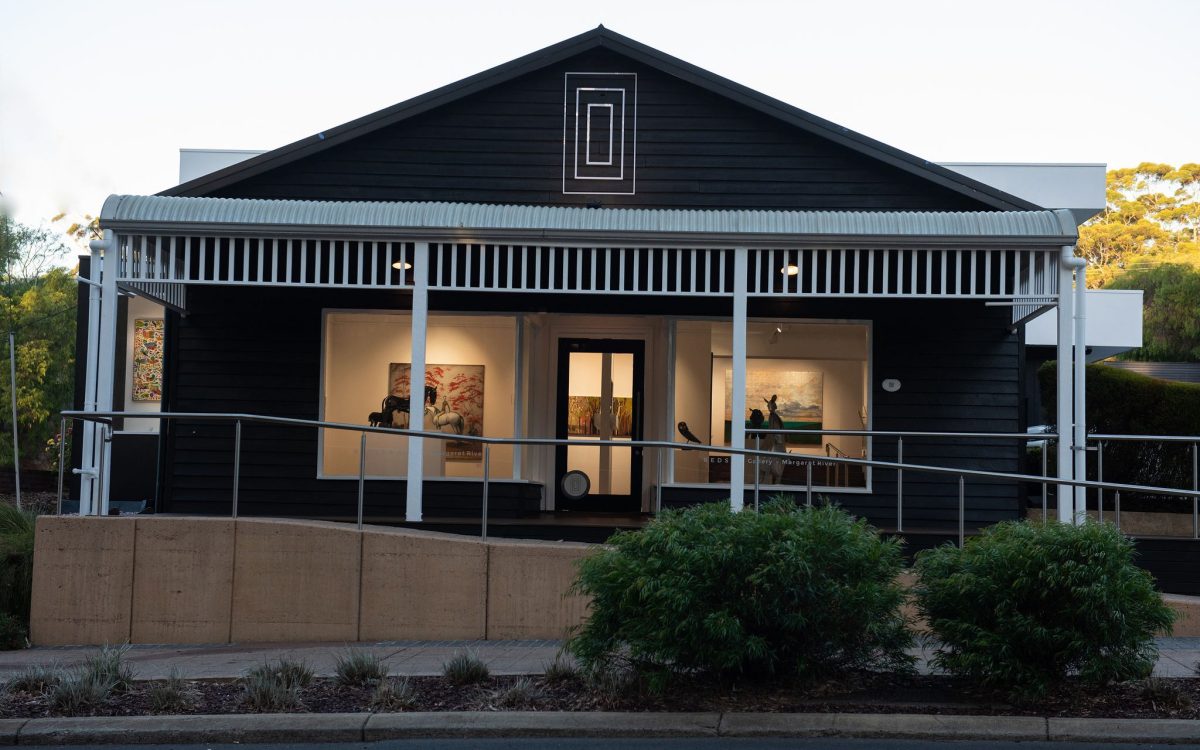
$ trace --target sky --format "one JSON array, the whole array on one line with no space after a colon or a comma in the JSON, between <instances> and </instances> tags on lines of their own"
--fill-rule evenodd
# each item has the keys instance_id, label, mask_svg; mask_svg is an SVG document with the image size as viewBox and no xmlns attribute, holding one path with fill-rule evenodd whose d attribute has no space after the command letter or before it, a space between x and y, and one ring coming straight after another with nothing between
<instances>
[{"instance_id":1,"label":"sky","mask_svg":"<svg viewBox=\"0 0 1200 750\"><path fill-rule=\"evenodd\" d=\"M1087 162L1129 167L1145 160L1175 164L1200 161L1200 43L1200 0L1003 0L999 2L916 0L670 0L434 2L219 0L204 2L145 0L0 0L0 190L7 211L20 222L39 225L58 213L95 215L109 193L155 193L177 183L179 148L273 149L594 28L598 24L895 147L934 161Z\"/></svg>"}]
</instances>

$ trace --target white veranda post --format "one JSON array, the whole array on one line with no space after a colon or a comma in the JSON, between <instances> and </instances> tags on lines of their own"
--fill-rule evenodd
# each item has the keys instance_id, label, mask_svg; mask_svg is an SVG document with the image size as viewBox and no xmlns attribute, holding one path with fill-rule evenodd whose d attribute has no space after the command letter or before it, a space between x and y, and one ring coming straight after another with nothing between
<instances>
[{"instance_id":1,"label":"white veranda post","mask_svg":"<svg viewBox=\"0 0 1200 750\"><path fill-rule=\"evenodd\" d=\"M120 258L119 247L120 237L107 229L105 235L106 244L102 261L99 338L97 364L96 391L96 411L111 412L114 406L115 368L118 304L117 276L119 272ZM111 446L101 444L96 453L101 457L96 468L100 477L92 499L93 509L97 508L100 515L107 515L109 511L111 476ZM98 430L97 443L103 440L104 430Z\"/></svg>"},{"instance_id":2,"label":"white veranda post","mask_svg":"<svg viewBox=\"0 0 1200 750\"><path fill-rule=\"evenodd\" d=\"M748 251L744 246L734 249L733 290L731 385L731 446L736 450L745 450L746 380L747 287ZM745 456L733 453L730 457L730 504L733 511L741 511L744 503L744 474Z\"/></svg>"},{"instance_id":3,"label":"white veranda post","mask_svg":"<svg viewBox=\"0 0 1200 750\"><path fill-rule=\"evenodd\" d=\"M416 242L412 267L413 283L409 405L410 410L409 429L423 430L425 425L424 401L426 372L426 341L428 310L428 274L429 244L425 242ZM422 520L424 449L424 438L409 438L406 501L406 522L418 522Z\"/></svg>"},{"instance_id":4,"label":"white veranda post","mask_svg":"<svg viewBox=\"0 0 1200 750\"><path fill-rule=\"evenodd\" d=\"M105 230L105 240L94 240L90 246L89 278L84 281L88 284L88 315L87 348L83 354L85 358L85 377L83 411L95 411L97 407L96 398L96 387L101 307L101 289L102 247L112 240L112 231ZM93 499L98 499L100 494L96 485L97 454L100 434L98 425L90 420L76 423L82 446L80 474L80 515L91 515L94 511Z\"/></svg>"},{"instance_id":5,"label":"white veranda post","mask_svg":"<svg viewBox=\"0 0 1200 750\"><path fill-rule=\"evenodd\" d=\"M1073 475L1072 447L1073 441L1073 395L1072 382L1073 342L1074 338L1073 319L1072 270L1065 257L1074 252L1070 247L1063 247L1063 257L1059 264L1058 304L1057 310L1056 421L1057 437L1056 441L1057 467L1056 476L1060 479L1071 479ZM1074 491L1069 485L1059 484L1057 490L1057 517L1060 522L1069 523L1073 519Z\"/></svg>"}]
</instances>

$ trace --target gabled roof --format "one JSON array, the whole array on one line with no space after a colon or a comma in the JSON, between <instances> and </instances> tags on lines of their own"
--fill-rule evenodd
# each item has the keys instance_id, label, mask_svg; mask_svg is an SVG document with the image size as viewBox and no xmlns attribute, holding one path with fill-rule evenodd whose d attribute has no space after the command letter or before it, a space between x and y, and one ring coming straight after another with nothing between
<instances>
[{"instance_id":1,"label":"gabled roof","mask_svg":"<svg viewBox=\"0 0 1200 750\"><path fill-rule=\"evenodd\" d=\"M595 29L427 93L160 192L164 196L200 196L413 117L449 103L593 49L602 48L624 56L839 145L1000 210L1037 210L1041 207L843 127L599 26Z\"/></svg>"}]
</instances>

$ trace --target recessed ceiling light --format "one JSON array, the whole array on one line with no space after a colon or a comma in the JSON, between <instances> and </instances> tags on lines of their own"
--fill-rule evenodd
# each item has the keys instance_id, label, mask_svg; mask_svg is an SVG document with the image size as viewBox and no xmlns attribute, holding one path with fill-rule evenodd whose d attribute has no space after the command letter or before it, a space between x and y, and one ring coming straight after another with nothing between
<instances>
[{"instance_id":1,"label":"recessed ceiling light","mask_svg":"<svg viewBox=\"0 0 1200 750\"><path fill-rule=\"evenodd\" d=\"M798 266L793 264L789 264L780 270L781 274L788 276L797 276L800 270Z\"/></svg>"},{"instance_id":2,"label":"recessed ceiling light","mask_svg":"<svg viewBox=\"0 0 1200 750\"><path fill-rule=\"evenodd\" d=\"M412 266L410 263L402 261L397 261L392 264L392 268L399 270L411 270Z\"/></svg>"}]
</instances>

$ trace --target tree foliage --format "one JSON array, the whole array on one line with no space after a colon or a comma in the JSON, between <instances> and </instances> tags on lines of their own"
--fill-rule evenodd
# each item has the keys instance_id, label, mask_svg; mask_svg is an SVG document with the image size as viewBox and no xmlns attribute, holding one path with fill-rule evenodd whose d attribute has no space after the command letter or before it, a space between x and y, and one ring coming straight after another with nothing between
<instances>
[{"instance_id":1,"label":"tree foliage","mask_svg":"<svg viewBox=\"0 0 1200 750\"><path fill-rule=\"evenodd\" d=\"M1177 168L1170 165L1145 162L1136 167L1110 170L1106 178L1106 209L1083 225L1080 232L1079 253L1088 260L1089 286L1096 288L1106 286L1125 271L1136 267L1177 261L1181 258L1200 255L1200 164L1188 163Z\"/></svg>"},{"instance_id":2,"label":"tree foliage","mask_svg":"<svg viewBox=\"0 0 1200 750\"><path fill-rule=\"evenodd\" d=\"M76 287L75 273L55 265L67 250L55 234L46 229L29 227L0 215L0 346L4 360L0 391L0 466L12 466L11 388L8 373L8 331L14 331L16 343L17 408L22 464L41 466L47 463L46 445L56 435L58 428L54 415L72 404L74 382Z\"/></svg>"}]
</instances>

